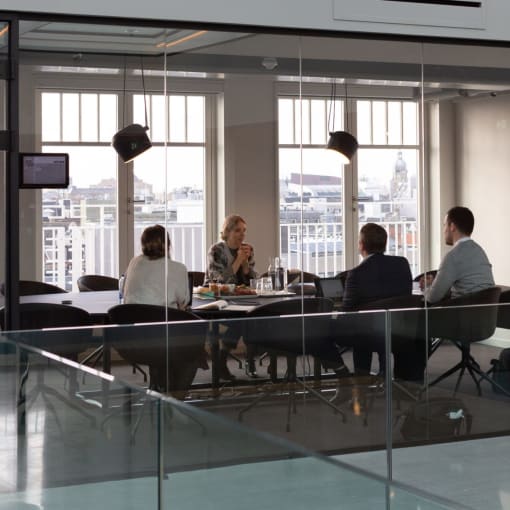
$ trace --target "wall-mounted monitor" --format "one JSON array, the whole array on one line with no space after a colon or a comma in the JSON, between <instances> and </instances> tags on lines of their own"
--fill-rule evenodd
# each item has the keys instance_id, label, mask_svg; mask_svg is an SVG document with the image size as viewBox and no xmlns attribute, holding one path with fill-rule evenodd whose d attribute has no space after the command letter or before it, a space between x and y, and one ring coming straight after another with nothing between
<instances>
[{"instance_id":1,"label":"wall-mounted monitor","mask_svg":"<svg viewBox=\"0 0 510 510\"><path fill-rule=\"evenodd\" d=\"M69 185L69 155L65 153L20 153L20 171L19 188L67 188Z\"/></svg>"}]
</instances>

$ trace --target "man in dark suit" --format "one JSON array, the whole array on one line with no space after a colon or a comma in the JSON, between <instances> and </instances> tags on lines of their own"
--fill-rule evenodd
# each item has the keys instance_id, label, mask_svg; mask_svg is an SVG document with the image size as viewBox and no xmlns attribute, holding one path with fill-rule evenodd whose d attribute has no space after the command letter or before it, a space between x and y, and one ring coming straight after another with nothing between
<instances>
[{"instance_id":1,"label":"man in dark suit","mask_svg":"<svg viewBox=\"0 0 510 510\"><path fill-rule=\"evenodd\" d=\"M345 283L342 305L343 311L349 311L361 309L371 302L386 298L412 294L412 277L408 261L405 257L384 255L387 242L387 234L384 228L374 223L368 223L361 228L358 243L358 248L363 260L358 266L349 271Z\"/></svg>"},{"instance_id":2,"label":"man in dark suit","mask_svg":"<svg viewBox=\"0 0 510 510\"><path fill-rule=\"evenodd\" d=\"M384 255L387 242L387 234L384 228L374 223L368 223L361 228L359 238L358 247L363 260L358 266L349 271L346 279L342 305L343 311L351 311L369 309L371 304L382 299L400 296L412 296L412 277L408 261L405 257ZM338 343L342 345L352 345L355 371L360 374L368 374L370 371L372 352L379 352L380 371L385 370L384 361L384 318L381 314L363 315L345 318L343 331L339 330ZM406 359L399 359L399 363L395 354L395 372L402 368L397 366L402 361L406 363Z\"/></svg>"}]
</instances>

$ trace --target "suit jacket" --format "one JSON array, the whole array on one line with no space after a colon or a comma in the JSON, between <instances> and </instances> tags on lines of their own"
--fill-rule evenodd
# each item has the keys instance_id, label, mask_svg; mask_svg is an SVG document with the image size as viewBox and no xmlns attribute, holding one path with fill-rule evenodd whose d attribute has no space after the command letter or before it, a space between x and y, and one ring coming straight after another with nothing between
<instances>
[{"instance_id":1,"label":"suit jacket","mask_svg":"<svg viewBox=\"0 0 510 510\"><path fill-rule=\"evenodd\" d=\"M365 259L356 267L349 271L346 280L342 304L342 310L349 311L360 309L371 302L387 298L412 294L412 277L409 264L406 258L398 256L389 256L379 253L375 253Z\"/></svg>"}]
</instances>

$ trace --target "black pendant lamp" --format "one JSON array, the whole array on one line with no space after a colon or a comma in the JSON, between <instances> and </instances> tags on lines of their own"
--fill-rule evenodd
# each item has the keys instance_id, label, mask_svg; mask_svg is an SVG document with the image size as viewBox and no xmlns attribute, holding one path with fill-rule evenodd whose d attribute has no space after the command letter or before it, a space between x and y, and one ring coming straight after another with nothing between
<instances>
[{"instance_id":1,"label":"black pendant lamp","mask_svg":"<svg viewBox=\"0 0 510 510\"><path fill-rule=\"evenodd\" d=\"M358 148L358 141L353 135L346 131L329 131L330 136L327 145L327 149L336 151L340 156L342 164L349 164L352 158L355 154ZM336 90L336 84L334 80L332 84L332 89L330 109L328 117L328 127L334 127ZM344 81L345 89L345 106L347 114L346 117L347 128L349 124L348 117L347 92L347 86L346 81ZM330 123L332 111L332 122Z\"/></svg>"},{"instance_id":2,"label":"black pendant lamp","mask_svg":"<svg viewBox=\"0 0 510 510\"><path fill-rule=\"evenodd\" d=\"M131 124L121 129L113 136L112 145L124 163L128 163L153 146L147 134L148 128L146 97L144 78L143 59L142 57L141 66L141 73L144 99L145 117L145 127L138 124ZM126 61L124 67L124 76L123 97L122 104L123 112L122 116L123 120L122 124L124 124L125 98L126 84Z\"/></svg>"}]
</instances>

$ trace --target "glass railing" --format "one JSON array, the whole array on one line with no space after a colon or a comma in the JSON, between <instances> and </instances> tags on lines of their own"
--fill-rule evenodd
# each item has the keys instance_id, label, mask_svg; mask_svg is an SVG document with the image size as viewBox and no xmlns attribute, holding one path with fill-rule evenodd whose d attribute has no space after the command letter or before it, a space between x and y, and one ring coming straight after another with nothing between
<instances>
[{"instance_id":1,"label":"glass railing","mask_svg":"<svg viewBox=\"0 0 510 510\"><path fill-rule=\"evenodd\" d=\"M316 504L322 508L400 508L433 509L460 508L455 504L424 493L419 493L404 485L347 465L333 457L323 457L283 439L275 438L198 408L121 381L109 374L104 374L26 344L46 345L45 337L56 332L33 331L5 333L3 343L16 346L15 352L1 355L3 382L0 389L3 429L0 507L7 508L173 508L280 508L304 509ZM86 336L83 330L67 329L67 344L79 344ZM347 434L346 426L339 420L330 433ZM144 326L132 326L142 334L141 339L149 338ZM316 427L307 434L326 435L326 431ZM97 338L101 331L96 329L88 331ZM54 336L52 345L59 345Z\"/></svg>"},{"instance_id":2,"label":"glass railing","mask_svg":"<svg viewBox=\"0 0 510 510\"><path fill-rule=\"evenodd\" d=\"M506 448L510 426L510 372L497 363L503 348L510 347L506 317L510 315L509 305L483 304L458 307L435 307L417 311L393 311L389 314L393 355L399 350L409 364L425 368L423 385L418 381L394 380L388 410L392 417L391 471L394 479L474 508L504 509L510 503L510 486L507 467L502 454ZM497 388L491 384L495 374L487 372L495 366L497 370L496 378L503 388ZM485 481L479 476L484 473Z\"/></svg>"}]
</instances>

